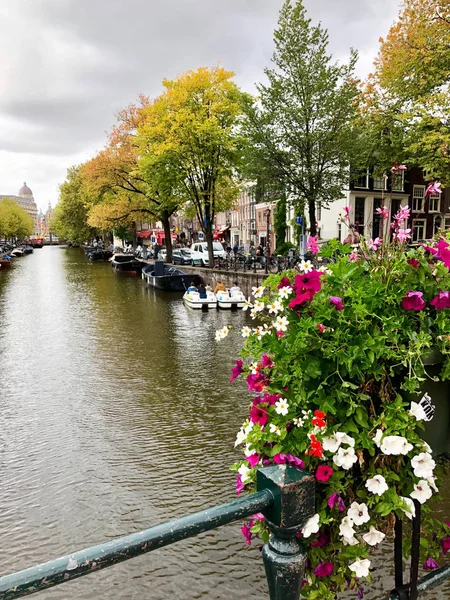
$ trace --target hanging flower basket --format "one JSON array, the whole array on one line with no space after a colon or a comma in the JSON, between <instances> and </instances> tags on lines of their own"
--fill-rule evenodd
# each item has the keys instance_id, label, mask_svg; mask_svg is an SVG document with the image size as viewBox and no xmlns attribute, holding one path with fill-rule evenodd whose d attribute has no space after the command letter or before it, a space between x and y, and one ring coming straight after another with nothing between
<instances>
[{"instance_id":1,"label":"hanging flower basket","mask_svg":"<svg viewBox=\"0 0 450 600\"><path fill-rule=\"evenodd\" d=\"M302 595L309 599L333 599L337 593L356 589L362 598L364 584L371 581L371 551L393 534L395 519L412 519L415 509L413 499L422 505L423 531L436 533L432 539L423 539L421 545L425 567L438 565L444 551L450 547L450 529L446 523L431 522L429 500L438 493L435 456L423 437L424 427L433 418L435 396L423 393L427 382L439 384L450 379L450 241L442 237L429 246L407 249L409 208L401 208L389 228L389 211L384 207L378 210L384 220L383 239L363 241L353 248L332 241L325 250L328 265L318 268L303 262L301 272L291 271L267 279L265 286L253 290L254 299L248 306L256 326L243 328L244 345L231 377L244 377L252 396L248 416L237 436L236 446L244 455L233 467L237 472L237 493L253 490L258 467L274 464L295 466L316 475L316 513L298 534L307 546L309 559ZM258 515L242 530L249 544L254 536L266 541L269 533L262 515ZM436 351L440 359L430 368L426 357ZM439 405L434 418L440 420ZM218 332L218 340L226 334Z\"/></svg>"}]
</instances>

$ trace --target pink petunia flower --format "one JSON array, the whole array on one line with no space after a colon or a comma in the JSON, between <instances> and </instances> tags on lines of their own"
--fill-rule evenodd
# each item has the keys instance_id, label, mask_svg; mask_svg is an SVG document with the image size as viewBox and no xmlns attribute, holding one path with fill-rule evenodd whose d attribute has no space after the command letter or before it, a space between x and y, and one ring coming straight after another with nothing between
<instances>
[{"instance_id":1,"label":"pink petunia flower","mask_svg":"<svg viewBox=\"0 0 450 600\"><path fill-rule=\"evenodd\" d=\"M317 480L324 483L328 481L334 473L333 468L327 465L319 465L316 471L315 476Z\"/></svg>"},{"instance_id":2,"label":"pink petunia flower","mask_svg":"<svg viewBox=\"0 0 450 600\"><path fill-rule=\"evenodd\" d=\"M267 386L269 380L265 374L261 373L254 374L249 374L246 379L248 387L248 391L262 392Z\"/></svg>"},{"instance_id":3,"label":"pink petunia flower","mask_svg":"<svg viewBox=\"0 0 450 600\"><path fill-rule=\"evenodd\" d=\"M338 311L340 311L344 310L344 306L342 302L342 298L333 296L329 296L331 297L329 299L331 304L335 306Z\"/></svg>"},{"instance_id":4,"label":"pink petunia flower","mask_svg":"<svg viewBox=\"0 0 450 600\"><path fill-rule=\"evenodd\" d=\"M239 359L235 361L235 366L232 370L232 374L230 378L230 383L232 383L236 378L242 374L243 370L243 361Z\"/></svg>"},{"instance_id":5,"label":"pink petunia flower","mask_svg":"<svg viewBox=\"0 0 450 600\"><path fill-rule=\"evenodd\" d=\"M334 493L329 497L327 502L330 509L333 510L336 506L337 505L338 510L341 512L345 510L345 505L343 499L336 493Z\"/></svg>"},{"instance_id":6,"label":"pink petunia flower","mask_svg":"<svg viewBox=\"0 0 450 600\"><path fill-rule=\"evenodd\" d=\"M325 533L320 531L317 536L317 538L310 544L314 547L323 547L328 544L330 540L329 536Z\"/></svg>"},{"instance_id":7,"label":"pink petunia flower","mask_svg":"<svg viewBox=\"0 0 450 600\"><path fill-rule=\"evenodd\" d=\"M279 453L274 455L273 460L275 464L287 464L293 466L300 469L304 469L305 465L303 461L297 457L296 457L289 453L285 454Z\"/></svg>"},{"instance_id":8,"label":"pink petunia flower","mask_svg":"<svg viewBox=\"0 0 450 600\"><path fill-rule=\"evenodd\" d=\"M274 364L271 358L265 353L262 356L261 360L261 364L263 368L272 368Z\"/></svg>"},{"instance_id":9,"label":"pink petunia flower","mask_svg":"<svg viewBox=\"0 0 450 600\"><path fill-rule=\"evenodd\" d=\"M446 308L450 308L450 292L448 291L440 291L437 296L434 297L430 302L431 305L434 306L437 310L441 310Z\"/></svg>"},{"instance_id":10,"label":"pink petunia flower","mask_svg":"<svg viewBox=\"0 0 450 600\"><path fill-rule=\"evenodd\" d=\"M418 268L420 266L420 262L416 259L412 258L407 261L407 263L415 268Z\"/></svg>"},{"instance_id":11,"label":"pink petunia flower","mask_svg":"<svg viewBox=\"0 0 450 600\"><path fill-rule=\"evenodd\" d=\"M436 246L437 251L436 258L444 263L444 264L450 270L450 246L449 242L448 242L443 239L440 239Z\"/></svg>"},{"instance_id":12,"label":"pink petunia flower","mask_svg":"<svg viewBox=\"0 0 450 600\"><path fill-rule=\"evenodd\" d=\"M426 304L422 297L424 293L420 292L416 292L410 291L406 295L402 300L402 307L406 310L410 310L419 311L425 308Z\"/></svg>"},{"instance_id":13,"label":"pink petunia flower","mask_svg":"<svg viewBox=\"0 0 450 600\"><path fill-rule=\"evenodd\" d=\"M242 477L241 474L238 474L236 482L236 494L239 495L245 488L245 486L242 481Z\"/></svg>"},{"instance_id":14,"label":"pink petunia flower","mask_svg":"<svg viewBox=\"0 0 450 600\"><path fill-rule=\"evenodd\" d=\"M250 421L254 423L258 424L262 427L267 424L268 420L267 410L263 406L257 405L252 405L250 412Z\"/></svg>"},{"instance_id":15,"label":"pink petunia flower","mask_svg":"<svg viewBox=\"0 0 450 600\"><path fill-rule=\"evenodd\" d=\"M333 572L334 568L333 563L329 562L322 562L317 565L313 572L317 577L325 577L330 576Z\"/></svg>"},{"instance_id":16,"label":"pink petunia flower","mask_svg":"<svg viewBox=\"0 0 450 600\"><path fill-rule=\"evenodd\" d=\"M246 540L246 542L249 546L251 545L252 535L250 528L248 524L244 523L241 529L241 533L242 533Z\"/></svg>"},{"instance_id":17,"label":"pink petunia flower","mask_svg":"<svg viewBox=\"0 0 450 600\"><path fill-rule=\"evenodd\" d=\"M277 287L277 289L280 289L284 287L293 287L289 278L285 277L284 276Z\"/></svg>"},{"instance_id":18,"label":"pink petunia flower","mask_svg":"<svg viewBox=\"0 0 450 600\"><path fill-rule=\"evenodd\" d=\"M439 568L439 564L431 557L429 555L423 566L423 569L426 570L433 570Z\"/></svg>"}]
</instances>

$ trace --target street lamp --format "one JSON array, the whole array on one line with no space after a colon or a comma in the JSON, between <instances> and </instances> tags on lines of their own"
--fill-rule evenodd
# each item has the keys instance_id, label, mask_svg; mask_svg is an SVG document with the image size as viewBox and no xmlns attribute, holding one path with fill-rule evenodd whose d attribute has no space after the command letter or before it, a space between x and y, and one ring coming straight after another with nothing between
<instances>
[{"instance_id":1,"label":"street lamp","mask_svg":"<svg viewBox=\"0 0 450 600\"><path fill-rule=\"evenodd\" d=\"M268 267L270 256L270 219L271 211L269 207L265 212L266 220L266 257L265 272L267 275L268 271Z\"/></svg>"}]
</instances>

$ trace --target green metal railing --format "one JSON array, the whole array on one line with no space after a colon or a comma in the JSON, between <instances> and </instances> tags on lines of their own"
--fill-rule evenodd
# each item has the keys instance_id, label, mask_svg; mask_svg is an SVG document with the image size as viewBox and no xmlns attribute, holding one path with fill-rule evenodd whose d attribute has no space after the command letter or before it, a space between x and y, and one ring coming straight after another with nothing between
<instances>
[{"instance_id":1,"label":"green metal railing","mask_svg":"<svg viewBox=\"0 0 450 600\"><path fill-rule=\"evenodd\" d=\"M232 522L241 520L258 512L263 513L271 531L270 541L264 546L262 553L268 584L270 600L299 600L306 561L305 551L296 534L314 513L314 477L289 466L271 466L259 470L257 474L257 492L252 495L153 527L148 529L76 552L22 571L0 577L0 600L10 600L32 594L92 573L126 560ZM417 581L418 565L418 551L420 543L420 509L419 517L413 524L413 539L410 584L404 585L400 550L402 537L401 520L396 524L396 564L395 589L388 600L416 600L421 592L427 591L441 584L450 577L450 566L440 568Z\"/></svg>"}]
</instances>

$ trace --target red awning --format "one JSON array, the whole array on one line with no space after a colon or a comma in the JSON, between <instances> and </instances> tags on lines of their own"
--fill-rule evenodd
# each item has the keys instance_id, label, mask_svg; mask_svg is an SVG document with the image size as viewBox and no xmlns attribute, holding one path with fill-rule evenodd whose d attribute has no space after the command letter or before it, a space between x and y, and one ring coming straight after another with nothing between
<instances>
[{"instance_id":1,"label":"red awning","mask_svg":"<svg viewBox=\"0 0 450 600\"><path fill-rule=\"evenodd\" d=\"M148 238L151 236L152 232L150 231L140 231L138 232L137 233L137 238L142 238L140 239Z\"/></svg>"}]
</instances>

